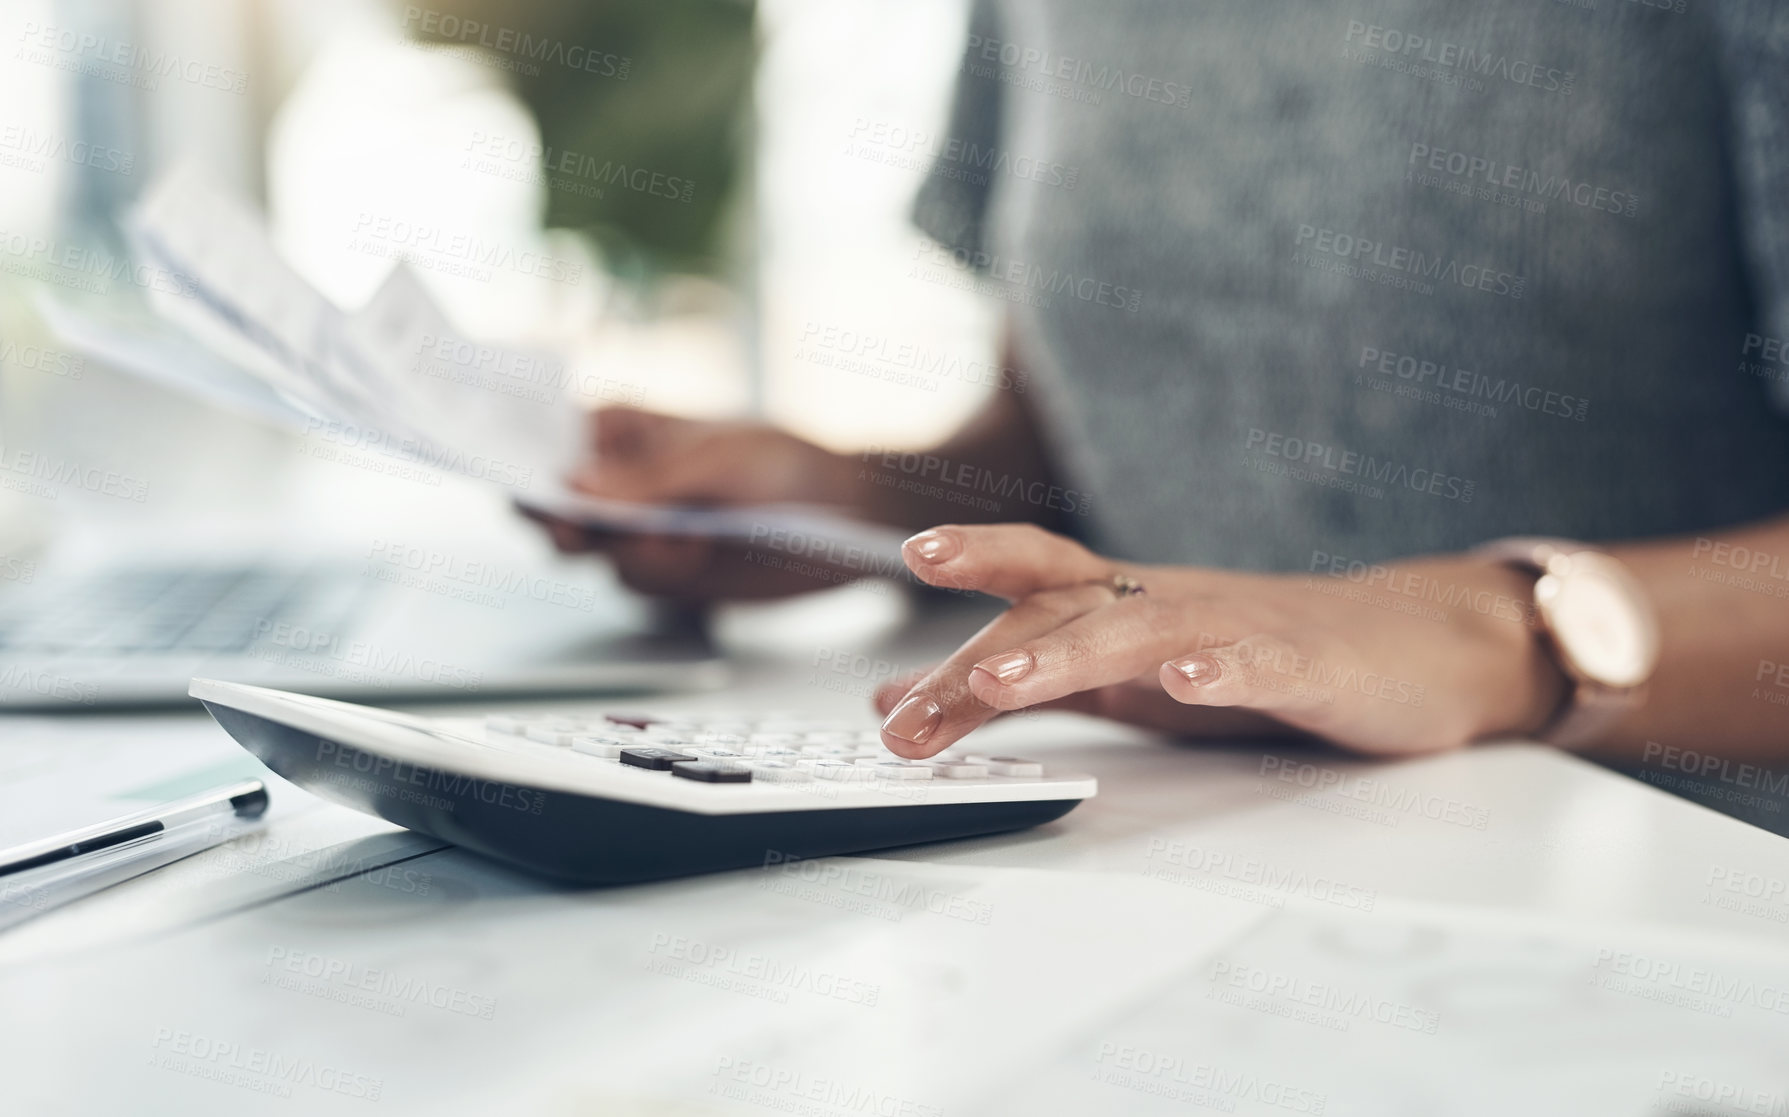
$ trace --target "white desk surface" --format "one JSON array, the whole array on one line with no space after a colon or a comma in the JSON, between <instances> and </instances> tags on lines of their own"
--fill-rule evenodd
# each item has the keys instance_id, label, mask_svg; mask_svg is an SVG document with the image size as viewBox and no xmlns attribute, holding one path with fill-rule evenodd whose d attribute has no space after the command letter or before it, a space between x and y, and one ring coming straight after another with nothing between
<instances>
[{"instance_id":1,"label":"white desk surface","mask_svg":"<svg viewBox=\"0 0 1789 1117\"><path fill-rule=\"evenodd\" d=\"M785 1114L894 1117L1127 1113L1518 1114L1789 1113L1789 847L1782 839L1540 746L1513 744L1393 765L1287 750L1188 748L1093 720L1051 714L986 730L1013 750L1098 774L1102 792L1059 822L1029 833L595 892L550 887L344 809L311 801L258 838L211 851L0 934L0 1112L21 1114ZM865 719L849 677L788 667L755 672L733 691L610 704L659 708L799 707ZM154 718L154 732L218 733L202 715ZM1339 780L1353 797L1302 787L1297 778Z\"/></svg>"}]
</instances>

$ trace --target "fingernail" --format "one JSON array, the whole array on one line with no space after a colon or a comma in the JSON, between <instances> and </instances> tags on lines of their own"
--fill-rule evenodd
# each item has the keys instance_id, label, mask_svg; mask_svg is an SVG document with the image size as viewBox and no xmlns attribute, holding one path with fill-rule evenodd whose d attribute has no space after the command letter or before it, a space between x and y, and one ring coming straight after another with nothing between
<instances>
[{"instance_id":1,"label":"fingernail","mask_svg":"<svg viewBox=\"0 0 1789 1117\"><path fill-rule=\"evenodd\" d=\"M1030 653L1019 649L989 658L975 665L974 670L984 671L993 675L1001 684L1011 684L1027 676L1034 669L1035 661Z\"/></svg>"},{"instance_id":2,"label":"fingernail","mask_svg":"<svg viewBox=\"0 0 1789 1117\"><path fill-rule=\"evenodd\" d=\"M1169 662L1169 666L1183 676L1191 686L1203 687L1216 681L1222 674L1221 666L1217 660L1205 654L1197 654L1178 660Z\"/></svg>"},{"instance_id":3,"label":"fingernail","mask_svg":"<svg viewBox=\"0 0 1789 1117\"><path fill-rule=\"evenodd\" d=\"M933 699L925 695L914 695L908 697L892 711L881 726L882 732L916 743L923 743L937 728L942 718L942 709Z\"/></svg>"},{"instance_id":4,"label":"fingernail","mask_svg":"<svg viewBox=\"0 0 1789 1117\"><path fill-rule=\"evenodd\" d=\"M918 556L927 563L939 563L955 557L961 550L960 541L953 535L935 531L924 531L913 536L904 542L903 548L911 547Z\"/></svg>"}]
</instances>

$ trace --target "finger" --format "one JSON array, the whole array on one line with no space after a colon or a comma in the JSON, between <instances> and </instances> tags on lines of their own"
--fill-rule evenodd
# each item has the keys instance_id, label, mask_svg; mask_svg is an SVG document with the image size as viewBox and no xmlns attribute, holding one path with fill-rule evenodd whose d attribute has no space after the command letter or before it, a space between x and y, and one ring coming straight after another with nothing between
<instances>
[{"instance_id":1,"label":"finger","mask_svg":"<svg viewBox=\"0 0 1789 1117\"><path fill-rule=\"evenodd\" d=\"M1297 634L1270 631L1168 660L1157 673L1163 688L1174 700L1190 705L1245 708L1264 713L1296 728L1324 736L1348 714L1352 686L1362 678L1361 665L1352 653L1309 632Z\"/></svg>"},{"instance_id":2,"label":"finger","mask_svg":"<svg viewBox=\"0 0 1789 1117\"><path fill-rule=\"evenodd\" d=\"M614 499L644 502L667 500L699 501L708 498L717 472L712 425L622 406L596 410L590 417L590 437L595 457L579 466L568 479L575 489Z\"/></svg>"},{"instance_id":3,"label":"finger","mask_svg":"<svg viewBox=\"0 0 1789 1117\"><path fill-rule=\"evenodd\" d=\"M885 717L925 678L923 674L915 673L898 680L885 683L878 687L872 698L874 707L880 715ZM1094 714L1099 715L1098 702L1093 693L1082 693L1039 704L1037 708ZM1177 705L1157 688L1157 695L1165 705L1184 712L1185 708Z\"/></svg>"},{"instance_id":4,"label":"finger","mask_svg":"<svg viewBox=\"0 0 1789 1117\"><path fill-rule=\"evenodd\" d=\"M1303 732L1255 711L1246 709L1190 707L1175 700L1151 679L1136 679L1123 683L1086 690L1035 704L1030 710L1078 713L1190 738L1228 739L1305 736ZM879 686L873 700L877 712L884 717L924 678L917 674Z\"/></svg>"},{"instance_id":5,"label":"finger","mask_svg":"<svg viewBox=\"0 0 1789 1117\"><path fill-rule=\"evenodd\" d=\"M886 717L915 686L925 677L923 673L913 673L902 678L885 683L878 687L873 697L873 705L879 715Z\"/></svg>"},{"instance_id":6,"label":"finger","mask_svg":"<svg viewBox=\"0 0 1789 1117\"><path fill-rule=\"evenodd\" d=\"M1001 524L993 525L944 525L915 535L903 543L903 557L913 573L925 583L946 588L978 590L1014 601L1037 592L1084 582L1108 580L1122 568L1073 541L1029 524Z\"/></svg>"},{"instance_id":7,"label":"finger","mask_svg":"<svg viewBox=\"0 0 1789 1117\"><path fill-rule=\"evenodd\" d=\"M920 681L889 714L882 726L882 741L892 752L912 759L934 755L998 713L971 693L967 678L974 665L991 654L1057 628L1114 600L1113 591L1100 585L1078 585L1027 596L981 630L946 661Z\"/></svg>"},{"instance_id":8,"label":"finger","mask_svg":"<svg viewBox=\"0 0 1789 1117\"><path fill-rule=\"evenodd\" d=\"M590 439L599 458L633 459L646 456L653 441L667 431L676 420L669 416L630 407L604 407L593 411L589 418Z\"/></svg>"},{"instance_id":9,"label":"finger","mask_svg":"<svg viewBox=\"0 0 1789 1117\"><path fill-rule=\"evenodd\" d=\"M592 453L575 468L568 480L575 488L597 493L603 493L602 472L624 470L652 456L652 449L661 436L669 417L626 407L603 407L590 413L586 420L587 438Z\"/></svg>"},{"instance_id":10,"label":"finger","mask_svg":"<svg viewBox=\"0 0 1789 1117\"><path fill-rule=\"evenodd\" d=\"M968 686L976 698L994 709L1013 710L1154 673L1166 658L1195 644L1199 628L1230 627L1234 622L1220 615L1222 603L1182 599L1171 602L1145 595L1120 599L1055 629L976 662L968 676Z\"/></svg>"},{"instance_id":11,"label":"finger","mask_svg":"<svg viewBox=\"0 0 1789 1117\"><path fill-rule=\"evenodd\" d=\"M1182 738L1230 740L1268 738L1302 738L1308 735L1260 712L1243 708L1199 707L1179 703L1164 691L1155 678L1149 677L1083 692L1039 705L1039 709L1066 709L1159 731Z\"/></svg>"}]
</instances>

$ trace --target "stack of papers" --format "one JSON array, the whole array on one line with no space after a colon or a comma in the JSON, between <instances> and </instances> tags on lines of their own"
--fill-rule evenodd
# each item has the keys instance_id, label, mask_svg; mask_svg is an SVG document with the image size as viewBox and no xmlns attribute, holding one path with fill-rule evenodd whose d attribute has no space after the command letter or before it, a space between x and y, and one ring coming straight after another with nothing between
<instances>
[{"instance_id":1,"label":"stack of papers","mask_svg":"<svg viewBox=\"0 0 1789 1117\"><path fill-rule=\"evenodd\" d=\"M518 504L598 529L700 536L802 551L807 557L841 553L879 572L901 571L898 533L818 508L788 505L718 508L649 506L595 498L569 489L562 479L588 453L581 410L564 392L563 366L549 354L478 343L459 335L415 275L400 261L365 308L351 314L336 306L280 258L259 213L186 167L158 179L129 214L125 230L139 262L179 281L151 286L152 319L127 321L47 299L43 310L52 328L69 343L116 366L262 421L502 486Z\"/></svg>"},{"instance_id":2,"label":"stack of papers","mask_svg":"<svg viewBox=\"0 0 1789 1117\"><path fill-rule=\"evenodd\" d=\"M132 211L125 229L140 262L182 280L150 291L151 306L162 322L210 354L208 384L255 403L254 411L299 429L351 440L357 449L399 456L442 470L507 485L521 493L559 478L580 451L580 418L547 356L475 344L457 334L409 268L399 263L365 308L350 315L334 305L280 258L258 213L189 170L179 170L156 182ZM219 361L235 375L215 375Z\"/></svg>"}]
</instances>

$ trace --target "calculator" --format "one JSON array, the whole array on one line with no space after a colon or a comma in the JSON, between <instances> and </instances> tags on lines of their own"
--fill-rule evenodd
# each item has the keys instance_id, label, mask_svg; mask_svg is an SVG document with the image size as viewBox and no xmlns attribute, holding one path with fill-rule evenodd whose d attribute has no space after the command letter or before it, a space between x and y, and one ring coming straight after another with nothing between
<instances>
[{"instance_id":1,"label":"calculator","mask_svg":"<svg viewBox=\"0 0 1789 1117\"><path fill-rule=\"evenodd\" d=\"M278 690L208 679L193 679L190 690L226 732L280 776L322 797L545 877L586 884L619 884L1017 830L1056 820L1098 791L1095 779L1025 758L952 749L926 761L905 761L886 750L875 727L824 722L787 712L662 713L601 708L575 714L495 713L469 717L424 717Z\"/></svg>"}]
</instances>

